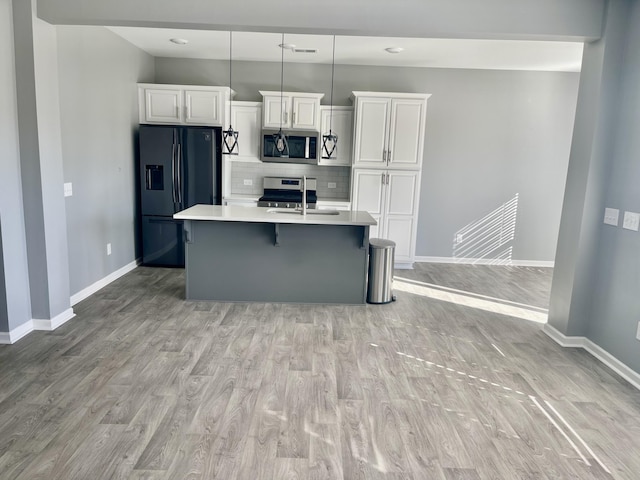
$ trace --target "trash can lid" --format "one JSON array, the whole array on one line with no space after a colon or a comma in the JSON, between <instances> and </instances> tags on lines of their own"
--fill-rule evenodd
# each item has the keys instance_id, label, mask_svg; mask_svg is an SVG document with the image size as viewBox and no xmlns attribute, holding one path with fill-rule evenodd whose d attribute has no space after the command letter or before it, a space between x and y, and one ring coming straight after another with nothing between
<instances>
[{"instance_id":1,"label":"trash can lid","mask_svg":"<svg viewBox=\"0 0 640 480\"><path fill-rule=\"evenodd\" d=\"M378 238L369 238L369 243L371 247L376 248L383 249L392 248L396 246L395 242L394 242L390 240Z\"/></svg>"}]
</instances>

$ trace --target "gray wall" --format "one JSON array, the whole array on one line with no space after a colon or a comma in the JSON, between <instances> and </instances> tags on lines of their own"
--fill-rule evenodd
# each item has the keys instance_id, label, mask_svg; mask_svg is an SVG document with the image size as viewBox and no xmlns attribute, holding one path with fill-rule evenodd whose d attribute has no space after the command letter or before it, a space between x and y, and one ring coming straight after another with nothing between
<instances>
[{"instance_id":1,"label":"gray wall","mask_svg":"<svg viewBox=\"0 0 640 480\"><path fill-rule=\"evenodd\" d=\"M627 211L640 212L640 190L637 185L640 174L640 138L637 131L640 121L640 8L640 2L630 2L629 9L624 8L616 15L628 23L629 31L613 54L621 64L620 71L621 75L615 91L617 97L612 106L615 112L614 125L610 131L612 150L605 154L607 168L605 201L593 213L599 224L600 242L596 253L593 273L594 287L590 289L591 299L589 303L590 321L587 330L588 338L640 373L640 342L635 338L640 316L640 304L638 297L640 286L640 233L602 225L603 208L607 206ZM617 30L625 31L624 25L617 24Z\"/></svg>"},{"instance_id":2,"label":"gray wall","mask_svg":"<svg viewBox=\"0 0 640 480\"><path fill-rule=\"evenodd\" d=\"M137 149L135 134L138 125L137 94L136 83L153 81L154 73L153 58L104 28L73 26L57 26L58 44L64 182L73 182L73 196L66 198L70 283L71 294L76 293L136 259L136 178L135 161ZM112 255L107 257L106 243L112 243Z\"/></svg>"},{"instance_id":3,"label":"gray wall","mask_svg":"<svg viewBox=\"0 0 640 480\"><path fill-rule=\"evenodd\" d=\"M8 331L31 319L23 211L22 193L20 175L20 157L18 145L17 111L15 87L14 48L12 20L12 0L0 0L0 219L0 331Z\"/></svg>"},{"instance_id":4,"label":"gray wall","mask_svg":"<svg viewBox=\"0 0 640 480\"><path fill-rule=\"evenodd\" d=\"M237 30L251 30L332 33L349 33L374 35L476 38L578 38L599 38L604 0L533 0L529 1L495 0L404 0L395 4L385 0L325 0L321 3L286 0L246 0L222 5L218 2L204 2L200 0L180 0L178 9L175 2L159 2L155 0L111 0L107 2L88 2L84 0L38 0L41 17L52 23L64 24L115 25L134 25L181 28L226 28L230 26Z\"/></svg>"},{"instance_id":5,"label":"gray wall","mask_svg":"<svg viewBox=\"0 0 640 480\"><path fill-rule=\"evenodd\" d=\"M64 203L62 193L62 157L60 141L57 54L55 44L55 27L49 25L35 17L35 1L22 1L14 0L12 4L15 60L16 98L23 206L32 318L50 320L63 313L69 315L69 285Z\"/></svg>"},{"instance_id":6,"label":"gray wall","mask_svg":"<svg viewBox=\"0 0 640 480\"><path fill-rule=\"evenodd\" d=\"M349 96L353 90L432 93L428 103L427 122L416 253L420 256L452 257L454 232L484 216L519 194L519 206L515 240L513 244L513 259L523 261L554 261L576 102L579 73L564 73L369 67L337 65L335 73L334 105L350 105ZM156 82L161 83L224 85L228 84L228 64L224 62L182 59L156 58ZM259 90L280 90L280 65L276 63L234 62L234 86L238 100L261 101ZM324 92L323 104L329 104L331 65L284 64L284 90Z\"/></svg>"}]
</instances>

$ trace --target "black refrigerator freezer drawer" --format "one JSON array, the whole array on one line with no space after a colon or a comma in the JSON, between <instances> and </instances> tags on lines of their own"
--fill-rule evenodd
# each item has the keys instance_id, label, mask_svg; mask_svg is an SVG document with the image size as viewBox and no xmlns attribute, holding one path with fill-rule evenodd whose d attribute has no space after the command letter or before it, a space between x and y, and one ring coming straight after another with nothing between
<instances>
[{"instance_id":1,"label":"black refrigerator freezer drawer","mask_svg":"<svg viewBox=\"0 0 640 480\"><path fill-rule=\"evenodd\" d=\"M143 265L152 266L164 266L183 267L185 263L184 250L183 227L183 222L174 220L169 217L142 216L142 261Z\"/></svg>"}]
</instances>

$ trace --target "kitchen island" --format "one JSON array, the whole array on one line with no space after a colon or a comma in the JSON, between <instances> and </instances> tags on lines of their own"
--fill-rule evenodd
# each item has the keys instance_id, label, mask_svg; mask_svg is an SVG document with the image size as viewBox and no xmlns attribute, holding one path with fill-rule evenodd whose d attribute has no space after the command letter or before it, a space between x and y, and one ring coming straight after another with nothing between
<instances>
[{"instance_id":1,"label":"kitchen island","mask_svg":"<svg viewBox=\"0 0 640 480\"><path fill-rule=\"evenodd\" d=\"M366 300L366 285L369 227L377 223L369 213L360 211L310 211L305 215L292 210L257 207L196 205L174 215L174 219L184 221L185 237L185 256L186 298L194 300L276 302L346 304L364 304Z\"/></svg>"}]
</instances>

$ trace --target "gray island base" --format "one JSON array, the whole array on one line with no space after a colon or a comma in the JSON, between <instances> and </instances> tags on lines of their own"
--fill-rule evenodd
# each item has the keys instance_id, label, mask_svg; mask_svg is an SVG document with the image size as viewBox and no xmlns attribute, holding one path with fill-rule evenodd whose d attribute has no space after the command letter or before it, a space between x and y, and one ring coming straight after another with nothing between
<instances>
[{"instance_id":1,"label":"gray island base","mask_svg":"<svg viewBox=\"0 0 640 480\"><path fill-rule=\"evenodd\" d=\"M375 225L375 220L366 212L341 212L336 215L305 215L274 212L268 208L197 205L175 215L174 218L185 220L186 243L185 248L186 299L194 300L342 304L364 304L366 300L366 285L369 225Z\"/></svg>"}]
</instances>

